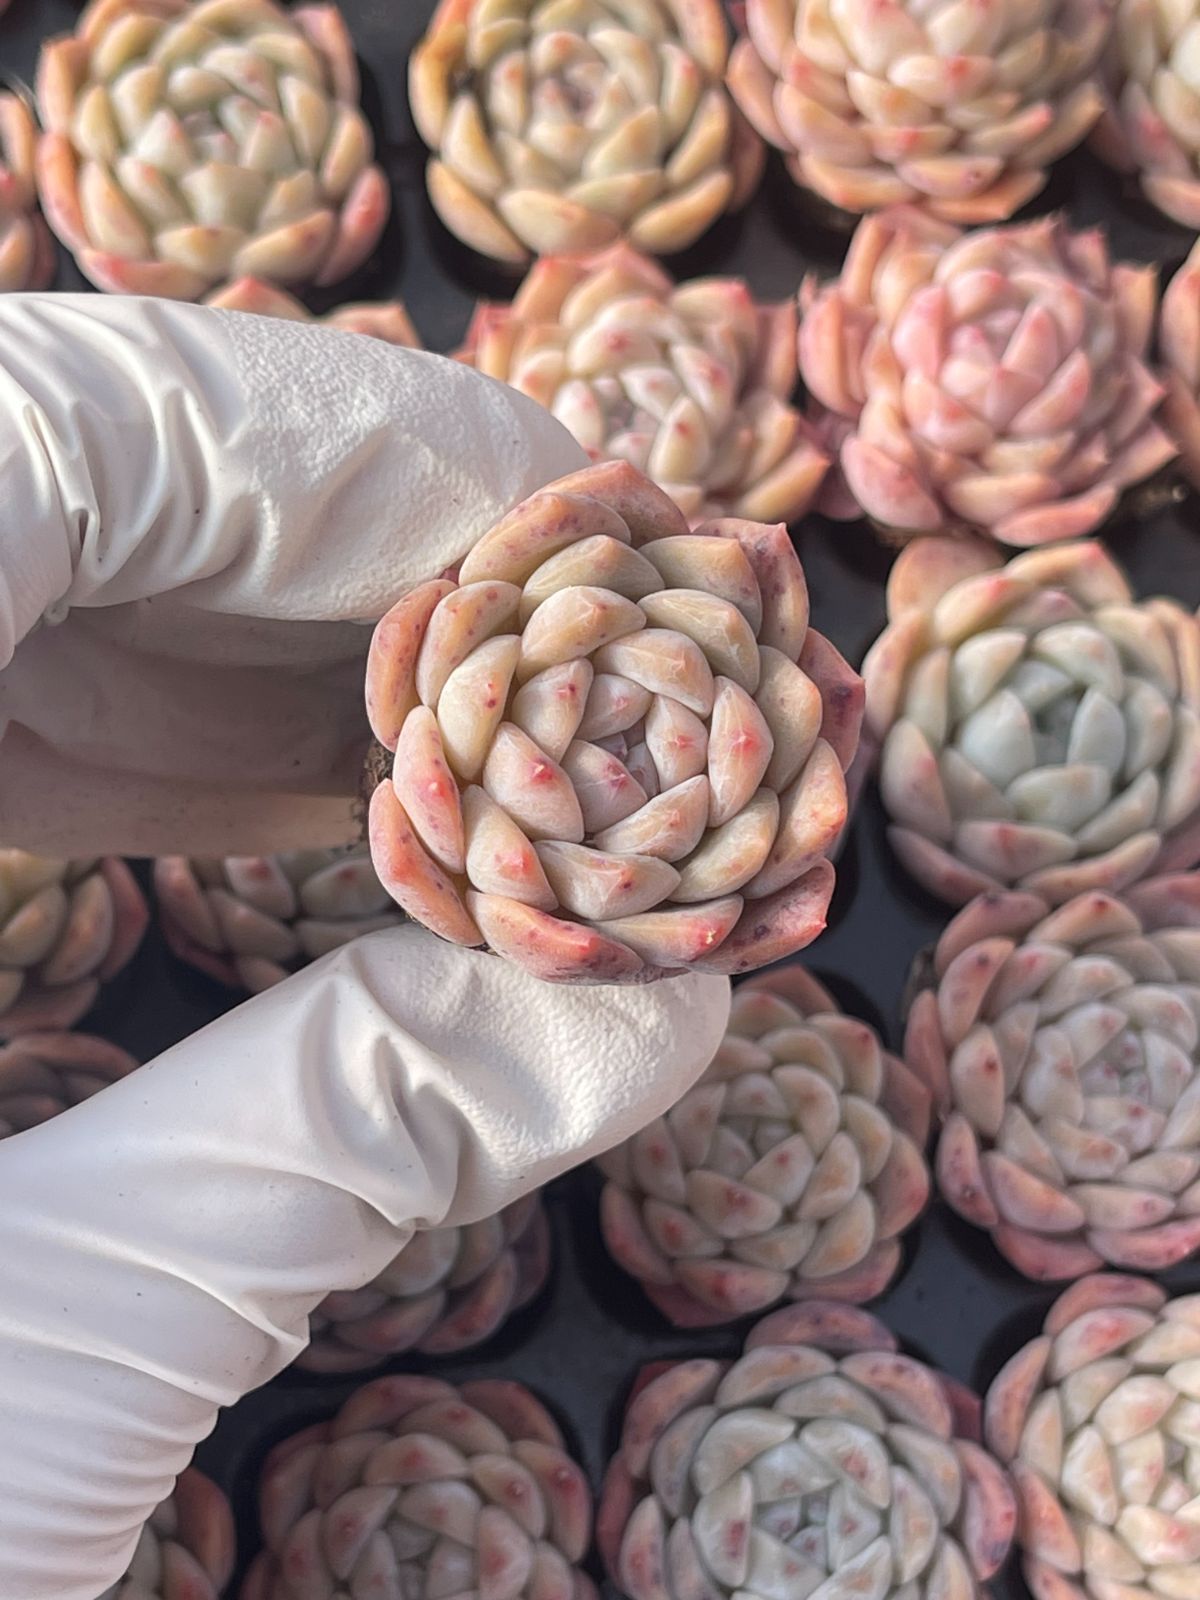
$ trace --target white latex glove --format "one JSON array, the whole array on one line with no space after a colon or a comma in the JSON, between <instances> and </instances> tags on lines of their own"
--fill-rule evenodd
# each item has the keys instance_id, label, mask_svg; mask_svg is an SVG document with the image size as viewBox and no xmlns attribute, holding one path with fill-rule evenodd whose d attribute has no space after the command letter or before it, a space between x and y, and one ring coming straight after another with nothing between
<instances>
[{"instance_id":1,"label":"white latex glove","mask_svg":"<svg viewBox=\"0 0 1200 1600\"><path fill-rule=\"evenodd\" d=\"M277 1373L303 1345L308 1314L327 1290L358 1287L386 1265L414 1226L473 1221L636 1129L678 1097L714 1053L729 1007L726 981L685 976L644 988L568 990L410 927L361 939L204 1030L93 1100L0 1145L0 1595L5 1600L92 1600L124 1569L140 1526L224 1406ZM0 664L0 841L46 850L257 851L347 834L362 742L361 662L369 635L347 619L374 620L408 584L446 567L515 499L580 461L567 436L540 411L461 367L328 330L144 300L0 298Z\"/></svg>"}]
</instances>

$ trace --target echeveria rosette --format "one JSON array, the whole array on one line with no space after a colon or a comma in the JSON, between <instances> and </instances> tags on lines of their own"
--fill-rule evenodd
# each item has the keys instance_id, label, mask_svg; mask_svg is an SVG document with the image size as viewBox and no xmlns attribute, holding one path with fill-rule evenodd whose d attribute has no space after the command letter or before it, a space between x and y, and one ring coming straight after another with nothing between
<instances>
[{"instance_id":1,"label":"echeveria rosette","mask_svg":"<svg viewBox=\"0 0 1200 1600\"><path fill-rule=\"evenodd\" d=\"M116 975L129 961L141 942L149 918L145 900L126 863L115 857L76 861L45 857L15 849L0 849L0 1039L31 1031L69 1029L92 1007L103 983Z\"/></svg>"},{"instance_id":2,"label":"echeveria rosette","mask_svg":"<svg viewBox=\"0 0 1200 1600\"><path fill-rule=\"evenodd\" d=\"M38 149L38 185L49 223L92 283L104 290L195 300L243 274L282 284L335 284L361 264L377 243L390 210L390 191L374 156L372 135L358 103L358 77L353 45L341 15L333 5L304 5L288 11L267 0L90 0L72 33L44 44L38 72L38 103L44 129Z\"/></svg>"},{"instance_id":3,"label":"echeveria rosette","mask_svg":"<svg viewBox=\"0 0 1200 1600\"><path fill-rule=\"evenodd\" d=\"M513 1381L485 1380L454 1386L431 1377L400 1375L380 1378L357 1390L331 1421L307 1429L273 1449L263 1466L259 1509L265 1548L251 1566L240 1600L309 1600L313 1596L371 1596L371 1600L436 1600L445 1595L493 1597L497 1600L594 1600L595 1587L579 1566L591 1540L592 1500L586 1477L566 1452L562 1435L548 1412L528 1390Z\"/></svg>"},{"instance_id":4,"label":"echeveria rosette","mask_svg":"<svg viewBox=\"0 0 1200 1600\"><path fill-rule=\"evenodd\" d=\"M40 1031L24 1034L0 1047L0 1140L40 1124L134 1071L139 1063L121 1047L99 1037L72 1031Z\"/></svg>"},{"instance_id":5,"label":"echeveria rosette","mask_svg":"<svg viewBox=\"0 0 1200 1600\"><path fill-rule=\"evenodd\" d=\"M1165 1289L1143 1278L1100 1273L1070 1286L1051 1307L1041 1333L1009 1360L993 1382L984 1403L987 1445L1010 1470L1020 1506L1019 1544L1024 1577L1036 1600L1128 1600L1151 1594L1175 1600L1194 1596L1200 1571L1200 1455L1196 1441L1200 1411L1200 1296L1169 1298Z\"/></svg>"},{"instance_id":6,"label":"echeveria rosette","mask_svg":"<svg viewBox=\"0 0 1200 1600\"><path fill-rule=\"evenodd\" d=\"M676 1325L703 1327L764 1310L782 1299L868 1300L883 1292L900 1267L900 1236L924 1208L931 1184L923 1152L929 1129L929 1095L902 1063L883 1048L873 1028L841 1012L833 998L813 976L795 966L750 980L736 988L726 1038L703 1077L668 1113L597 1161L608 1180L601 1201L601 1230L614 1259L641 1282L646 1295Z\"/></svg>"},{"instance_id":7,"label":"echeveria rosette","mask_svg":"<svg viewBox=\"0 0 1200 1600\"><path fill-rule=\"evenodd\" d=\"M0 292L15 292L45 288L54 275L55 259L53 241L38 211L35 174L37 134L32 114L25 100L15 93L0 92Z\"/></svg>"},{"instance_id":8,"label":"echeveria rosette","mask_svg":"<svg viewBox=\"0 0 1200 1600\"><path fill-rule=\"evenodd\" d=\"M236 1552L234 1520L229 1502L217 1485L195 1468L184 1469L171 1495L156 1510L145 1525L127 1574L100 1596L98 1600L222 1600L233 1574Z\"/></svg>"},{"instance_id":9,"label":"echeveria rosette","mask_svg":"<svg viewBox=\"0 0 1200 1600\"><path fill-rule=\"evenodd\" d=\"M902 541L920 534L973 531L1021 548L1091 533L1107 518L1125 488L1151 475L1174 456L1177 448L1155 418L1164 390L1145 362L1157 305L1156 269L1112 262L1100 231L1074 232L1058 217L964 233L908 206L865 217L856 230L840 277L823 286L806 285L800 339L801 373L816 407L818 433L840 438L839 465L854 501L888 536Z\"/></svg>"},{"instance_id":10,"label":"echeveria rosette","mask_svg":"<svg viewBox=\"0 0 1200 1600\"><path fill-rule=\"evenodd\" d=\"M221 982L253 992L263 991L299 968L363 934L399 924L402 920L376 874L366 845L292 852L271 856L194 859L178 856L158 858L154 867L155 894L166 940L179 957Z\"/></svg>"},{"instance_id":11,"label":"echeveria rosette","mask_svg":"<svg viewBox=\"0 0 1200 1600\"><path fill-rule=\"evenodd\" d=\"M869 738L880 747L878 774L892 847L910 873L939 898L956 905L997 889L1023 889L1055 905L1089 890L1119 892L1141 878L1190 866L1200 857L1200 622L1171 599L1137 600L1120 570L1097 541L1076 541L1024 553L1003 563L999 552L978 542L945 538L914 541L901 553L888 580L888 625L864 661Z\"/></svg>"},{"instance_id":12,"label":"echeveria rosette","mask_svg":"<svg viewBox=\"0 0 1200 1600\"><path fill-rule=\"evenodd\" d=\"M858 744L862 683L828 642L809 627L805 578L785 527L721 518L692 530L669 497L626 463L612 461L563 478L518 505L472 548L456 574L415 588L379 623L367 664L367 712L385 759L375 763L369 839L380 880L409 914L454 943L487 946L549 981L646 982L675 969L737 974L781 957L809 942L822 928L834 879L828 858L847 819L845 774Z\"/></svg>"},{"instance_id":13,"label":"echeveria rosette","mask_svg":"<svg viewBox=\"0 0 1200 1600\"><path fill-rule=\"evenodd\" d=\"M242 277L206 298L204 303L211 306L296 321L314 321L331 328L368 335L400 347L422 349L422 342L401 300L341 304L323 315L316 316L297 298L261 279Z\"/></svg>"},{"instance_id":14,"label":"echeveria rosette","mask_svg":"<svg viewBox=\"0 0 1200 1600\"><path fill-rule=\"evenodd\" d=\"M521 265L532 256L596 250L625 237L637 248L659 255L680 251L752 194L761 172L764 151L723 87L730 39L719 0L441 0L426 34L410 58L409 89L414 120L431 154L426 176L432 203L448 229L475 250L500 261Z\"/></svg>"},{"instance_id":15,"label":"echeveria rosette","mask_svg":"<svg viewBox=\"0 0 1200 1600\"><path fill-rule=\"evenodd\" d=\"M1194 246L1187 259L1172 278L1163 296L1158 335L1162 380L1165 387L1163 419L1179 449L1180 464L1193 485L1200 487L1200 247ZM1200 25L1198 21L1198 44L1200 40Z\"/></svg>"},{"instance_id":16,"label":"echeveria rosette","mask_svg":"<svg viewBox=\"0 0 1200 1600\"><path fill-rule=\"evenodd\" d=\"M1107 1264L1142 1270L1162 1271L1200 1250L1200 873L1145 880L1119 898L1092 890L1055 909L1031 894L986 894L953 919L932 953L927 986L915 997L908 1019L905 1060L931 1091L941 1128L935 1166L941 1193L961 1216L990 1232L997 1247L1022 1273L1039 1280L1079 1277Z\"/></svg>"},{"instance_id":17,"label":"echeveria rosette","mask_svg":"<svg viewBox=\"0 0 1200 1600\"><path fill-rule=\"evenodd\" d=\"M430 1229L416 1233L389 1265L362 1289L330 1294L310 1317L310 1343L296 1365L325 1373L362 1371L411 1350L427 1356L446 1356L481 1345L541 1291L550 1270L551 1245L549 1226L540 1192L533 1193L494 1216L468 1225Z\"/></svg>"},{"instance_id":18,"label":"echeveria rosette","mask_svg":"<svg viewBox=\"0 0 1200 1600\"><path fill-rule=\"evenodd\" d=\"M460 358L536 400L563 422L594 460L622 459L645 472L667 492L692 522L723 515L792 523L810 507L829 462L790 400L797 383L795 304L759 306L742 280L710 277L677 285L652 261L621 243L593 256L560 256L537 261L510 306L480 305Z\"/></svg>"},{"instance_id":19,"label":"echeveria rosette","mask_svg":"<svg viewBox=\"0 0 1200 1600\"><path fill-rule=\"evenodd\" d=\"M843 210L860 213L911 203L944 220L968 224L1004 221L1044 188L1051 164L1080 142L1100 114L1103 101L1096 79L1097 64L1111 29L1112 0L1038 0L970 6L947 0L745 0L745 30L730 58L729 85L751 124L785 154L793 179Z\"/></svg>"},{"instance_id":20,"label":"echeveria rosette","mask_svg":"<svg viewBox=\"0 0 1200 1600\"><path fill-rule=\"evenodd\" d=\"M619 1449L607 1473L597 1524L598 1543L613 1581L628 1600L660 1600L669 1595L701 1595L717 1600L748 1594L827 1600L968 1600L982 1594L1007 1555L1017 1518L1014 1495L1005 1473L979 1445L979 1399L898 1350L895 1338L876 1318L843 1303L814 1301L776 1311L752 1329L743 1354L731 1363L697 1358L645 1368L627 1408Z\"/></svg>"}]
</instances>

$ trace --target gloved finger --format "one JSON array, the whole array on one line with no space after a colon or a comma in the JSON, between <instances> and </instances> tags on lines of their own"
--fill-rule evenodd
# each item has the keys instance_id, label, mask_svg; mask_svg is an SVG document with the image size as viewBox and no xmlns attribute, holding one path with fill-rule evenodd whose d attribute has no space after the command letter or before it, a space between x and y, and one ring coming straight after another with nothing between
<instances>
[{"instance_id":1,"label":"gloved finger","mask_svg":"<svg viewBox=\"0 0 1200 1600\"><path fill-rule=\"evenodd\" d=\"M364 1284L394 1256L410 1226L473 1221L631 1133L678 1098L713 1056L728 1016L728 982L685 975L643 988L566 989L542 984L502 960L442 944L417 928L368 935L219 1021L92 1100L0 1147L0 1247L5 1263L0 1323L0 1593L28 1600L89 1600L124 1568L138 1527L213 1424L217 1409L270 1378L302 1348L308 1314L326 1292Z\"/></svg>"}]
</instances>

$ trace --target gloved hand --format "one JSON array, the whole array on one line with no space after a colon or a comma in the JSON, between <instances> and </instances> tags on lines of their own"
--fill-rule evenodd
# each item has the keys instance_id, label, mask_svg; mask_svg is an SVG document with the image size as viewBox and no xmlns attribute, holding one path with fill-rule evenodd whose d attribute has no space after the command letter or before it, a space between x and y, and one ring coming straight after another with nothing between
<instances>
[{"instance_id":1,"label":"gloved hand","mask_svg":"<svg viewBox=\"0 0 1200 1600\"><path fill-rule=\"evenodd\" d=\"M409 584L446 568L513 500L580 463L575 445L543 412L464 368L326 329L150 301L7 296L0 307L0 841L51 852L258 852L348 838L365 730L360 705L367 628ZM302 1347L308 1313L328 1290L361 1286L396 1253L413 1227L473 1221L633 1131L674 1101L713 1055L728 1011L728 983L686 975L644 988L570 990L409 927L364 937L202 1031L98 1097L0 1146L0 1592L8 1600L91 1600L124 1569L140 1527L224 1405L273 1376Z\"/></svg>"}]
</instances>

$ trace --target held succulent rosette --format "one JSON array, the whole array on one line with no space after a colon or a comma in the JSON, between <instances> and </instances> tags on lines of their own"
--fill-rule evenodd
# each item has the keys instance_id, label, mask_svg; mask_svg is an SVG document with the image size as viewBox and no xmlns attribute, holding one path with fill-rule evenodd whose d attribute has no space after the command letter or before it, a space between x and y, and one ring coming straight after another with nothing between
<instances>
[{"instance_id":1,"label":"held succulent rosette","mask_svg":"<svg viewBox=\"0 0 1200 1600\"><path fill-rule=\"evenodd\" d=\"M794 967L744 983L735 992L726 1039L702 1079L665 1115L597 1161L608 1180L601 1202L601 1227L610 1251L666 1316L679 1325L708 1325L765 1309L783 1297L864 1300L883 1292L900 1265L899 1236L925 1206L931 1182L922 1151L928 1134L929 1096L901 1062L884 1050L871 1027L841 1013L832 997L810 974Z\"/></svg>"},{"instance_id":2,"label":"held succulent rosette","mask_svg":"<svg viewBox=\"0 0 1200 1600\"><path fill-rule=\"evenodd\" d=\"M1193 484L1200 488L1200 246L1194 246L1183 266L1176 272L1164 293L1158 335L1165 392L1163 419L1180 450L1180 465Z\"/></svg>"},{"instance_id":3,"label":"held succulent rosette","mask_svg":"<svg viewBox=\"0 0 1200 1600\"><path fill-rule=\"evenodd\" d=\"M1025 4L963 7L950 0L746 0L746 35L732 52L728 82L739 104L760 134L785 152L793 179L845 211L864 212L899 203L917 203L933 215L958 223L1003 222L1044 187L1048 166L1080 142L1100 114L1103 101L1094 73L1111 28L1111 0L1034 0Z\"/></svg>"},{"instance_id":4,"label":"held succulent rosette","mask_svg":"<svg viewBox=\"0 0 1200 1600\"><path fill-rule=\"evenodd\" d=\"M145 901L127 865L116 857L73 861L44 857L14 849L0 849L0 1039L35 1030L69 1029L93 1006L102 983L115 976L134 955L149 921Z\"/></svg>"},{"instance_id":5,"label":"held succulent rosette","mask_svg":"<svg viewBox=\"0 0 1200 1600\"><path fill-rule=\"evenodd\" d=\"M257 278L243 277L205 298L204 304L218 308L236 310L294 321L314 321L335 329L368 335L400 347L422 349L422 342L401 301L346 303L321 316L316 316L294 296Z\"/></svg>"},{"instance_id":6,"label":"held succulent rosette","mask_svg":"<svg viewBox=\"0 0 1200 1600\"><path fill-rule=\"evenodd\" d=\"M807 285L800 339L800 368L810 394L827 415L822 428L841 436L839 462L851 495L865 513L897 540L940 531L978 530L1006 544L1025 547L1091 532L1108 516L1124 488L1152 474L1177 452L1154 416L1164 391L1145 363L1157 302L1156 270L1111 262L1099 231L1072 233L1059 217L965 234L908 206L863 219L855 233L840 278L820 288Z\"/></svg>"},{"instance_id":7,"label":"held succulent rosette","mask_svg":"<svg viewBox=\"0 0 1200 1600\"><path fill-rule=\"evenodd\" d=\"M696 1358L647 1369L626 1413L620 1448L608 1471L598 1517L598 1543L616 1585L631 1600L689 1595L724 1600L747 1595L814 1600L951 1600L979 1596L1008 1553L1017 1513L1006 1475L978 1444L978 1399L902 1353L886 1327L863 1311L836 1303L814 1301L772 1313L750 1333L743 1356L731 1363Z\"/></svg>"},{"instance_id":8,"label":"held succulent rosette","mask_svg":"<svg viewBox=\"0 0 1200 1600\"><path fill-rule=\"evenodd\" d=\"M735 108L723 84L729 36L719 0L441 0L425 37L410 56L409 89L414 121L432 153L426 174L431 201L447 228L476 251L516 265L535 255L594 250L623 237L652 254L673 253L692 243L723 213L746 202L761 176L763 148Z\"/></svg>"},{"instance_id":9,"label":"held succulent rosette","mask_svg":"<svg viewBox=\"0 0 1200 1600\"><path fill-rule=\"evenodd\" d=\"M30 108L17 94L0 92L0 292L14 292L44 288L53 277L55 262L53 241L37 209L35 167L37 136Z\"/></svg>"},{"instance_id":10,"label":"held succulent rosette","mask_svg":"<svg viewBox=\"0 0 1200 1600\"><path fill-rule=\"evenodd\" d=\"M1127 1600L1152 1595L1188 1600L1200 1580L1200 1466L1197 1446L1200 1392L1200 1296L1168 1299L1166 1291L1145 1279L1104 1274L1086 1278L1065 1291L1050 1310L1042 1333L1008 1362L991 1385L984 1407L988 1447L1010 1468L1020 1507L1019 1541L1024 1576L1036 1600Z\"/></svg>"},{"instance_id":11,"label":"held succulent rosette","mask_svg":"<svg viewBox=\"0 0 1200 1600\"><path fill-rule=\"evenodd\" d=\"M361 1290L331 1293L310 1317L310 1344L297 1360L298 1366L329 1373L363 1370L412 1349L424 1355L450 1355L485 1342L514 1313L529 1303L544 1286L550 1267L550 1231L539 1192L512 1204L496 1216L466 1226L431 1229L415 1234L384 1271Z\"/></svg>"},{"instance_id":12,"label":"held succulent rosette","mask_svg":"<svg viewBox=\"0 0 1200 1600\"><path fill-rule=\"evenodd\" d=\"M961 1216L990 1231L998 1248L1024 1273L1038 1279L1078 1277L1106 1263L1155 1271L1172 1266L1200 1246L1200 873L1148 880L1119 899L1093 890L1054 910L1030 894L989 894L973 902L953 920L933 951L929 986L916 997L907 1020L906 1060L930 1088L942 1124L936 1167L940 1190Z\"/></svg>"},{"instance_id":13,"label":"held succulent rosette","mask_svg":"<svg viewBox=\"0 0 1200 1600\"><path fill-rule=\"evenodd\" d=\"M232 1576L236 1554L233 1516L226 1496L211 1480L193 1467L182 1472L170 1497L159 1506L144 1527L127 1574L101 1596L99 1600L221 1600Z\"/></svg>"},{"instance_id":14,"label":"held succulent rosette","mask_svg":"<svg viewBox=\"0 0 1200 1600\"><path fill-rule=\"evenodd\" d=\"M517 506L468 552L457 577L423 584L401 600L376 629L367 668L367 707L373 730L393 765L370 799L372 855L383 883L409 914L454 943L487 946L547 980L606 982L640 981L682 968L734 974L776 959L810 941L822 927L834 876L827 858L846 820L845 771L857 745L862 684L828 642L809 628L805 579L785 529L731 519L703 524L694 534L669 498L626 463L610 463L566 477Z\"/></svg>"},{"instance_id":15,"label":"held succulent rosette","mask_svg":"<svg viewBox=\"0 0 1200 1600\"><path fill-rule=\"evenodd\" d=\"M154 865L155 891L166 941L178 956L223 983L257 993L284 979L288 974L365 933L398 925L402 920L377 877L366 845L341 848L290 852L273 856L194 860L180 856L159 858Z\"/></svg>"},{"instance_id":16,"label":"held succulent rosette","mask_svg":"<svg viewBox=\"0 0 1200 1600\"><path fill-rule=\"evenodd\" d=\"M77 1032L42 1031L24 1035L0 1047L0 1140L42 1123L86 1099L136 1069L138 1062L122 1048L101 1038Z\"/></svg>"},{"instance_id":17,"label":"held succulent rosette","mask_svg":"<svg viewBox=\"0 0 1200 1600\"><path fill-rule=\"evenodd\" d=\"M594 1585L578 1567L591 1539L592 1499L584 1474L566 1453L562 1436L546 1409L522 1385L493 1379L455 1386L429 1377L395 1376L376 1380L355 1392L332 1421L306 1430L281 1444L267 1458L261 1483L260 1508L265 1549L252 1564L241 1600L306 1600L319 1595L341 1600L360 1595L376 1600L424 1600L473 1595L501 1600L594 1600Z\"/></svg>"},{"instance_id":18,"label":"held succulent rosette","mask_svg":"<svg viewBox=\"0 0 1200 1600\"><path fill-rule=\"evenodd\" d=\"M1124 577L1100 545L1088 540L1025 553L1003 565L997 552L964 541L933 539L910 544L893 567L888 590L889 623L864 662L870 736L881 743L879 780L892 846L906 868L930 891L955 905L998 888L1020 888L1056 904L1088 890L1118 891L1148 874L1190 866L1200 855L1200 622L1172 600L1136 601Z\"/></svg>"},{"instance_id":19,"label":"held succulent rosette","mask_svg":"<svg viewBox=\"0 0 1200 1600\"><path fill-rule=\"evenodd\" d=\"M522 391L552 412L595 459L624 459L659 483L691 521L725 515L791 523L808 509L829 463L789 400L797 383L795 305L758 306L742 280L709 278L676 285L655 263L622 244L596 256L559 256L536 263L511 306L480 305L459 358Z\"/></svg>"},{"instance_id":20,"label":"held succulent rosette","mask_svg":"<svg viewBox=\"0 0 1200 1600\"><path fill-rule=\"evenodd\" d=\"M44 129L38 156L39 186L47 218L91 282L103 290L194 300L231 279L248 274L279 283L334 284L354 270L374 248L389 214L390 196L382 170L373 163L372 135L358 105L358 79L353 47L341 16L333 5L309 5L286 11L269 0L90 0L73 33L45 44L38 73L38 100Z\"/></svg>"}]
</instances>

